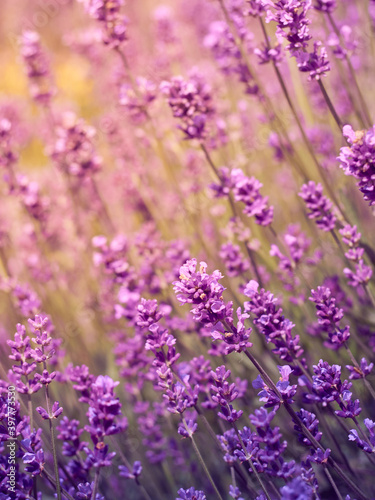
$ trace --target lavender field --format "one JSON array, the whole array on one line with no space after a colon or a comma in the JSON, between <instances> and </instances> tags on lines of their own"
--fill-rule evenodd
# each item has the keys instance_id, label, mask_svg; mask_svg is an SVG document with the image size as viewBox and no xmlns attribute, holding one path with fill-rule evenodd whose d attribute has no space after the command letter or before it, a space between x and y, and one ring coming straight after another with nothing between
<instances>
[{"instance_id":1,"label":"lavender field","mask_svg":"<svg viewBox=\"0 0 375 500\"><path fill-rule=\"evenodd\" d=\"M375 500L375 485L375 0L1 0L0 7L0 421L0 499L35 500Z\"/></svg>"}]
</instances>

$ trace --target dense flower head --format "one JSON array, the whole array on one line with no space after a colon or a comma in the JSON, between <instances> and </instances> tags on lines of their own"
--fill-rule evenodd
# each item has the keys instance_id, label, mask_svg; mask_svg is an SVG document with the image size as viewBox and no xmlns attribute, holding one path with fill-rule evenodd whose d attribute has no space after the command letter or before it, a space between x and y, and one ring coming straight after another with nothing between
<instances>
[{"instance_id":1,"label":"dense flower head","mask_svg":"<svg viewBox=\"0 0 375 500\"><path fill-rule=\"evenodd\" d=\"M308 42L312 38L308 28L310 21L307 17L307 13L311 6L311 0L281 0L272 4L268 2L267 21L275 21L277 24L277 35L281 37L286 38L289 43L286 49L292 52L292 54L297 53L308 46Z\"/></svg>"},{"instance_id":2,"label":"dense flower head","mask_svg":"<svg viewBox=\"0 0 375 500\"><path fill-rule=\"evenodd\" d=\"M83 119L79 119L73 112L66 112L62 115L60 123L57 129L57 138L51 150L51 156L61 170L65 173L80 178L84 178L97 172L101 167L101 159L96 150L93 141L96 132L94 128L86 124Z\"/></svg>"},{"instance_id":3,"label":"dense flower head","mask_svg":"<svg viewBox=\"0 0 375 500\"><path fill-rule=\"evenodd\" d=\"M318 227L324 231L330 231L335 228L336 221L337 219L332 209L333 205L329 199L323 195L323 188L321 184L317 184L313 181L309 181L308 183L303 185L299 194L299 195L305 202L307 207L310 211L308 215L309 219L315 219Z\"/></svg>"},{"instance_id":4,"label":"dense flower head","mask_svg":"<svg viewBox=\"0 0 375 500\"><path fill-rule=\"evenodd\" d=\"M204 323L208 326L213 325L227 316L227 309L223 300L222 295L225 289L218 281L224 277L218 270L214 271L211 275L206 273L207 265L205 262L201 262L198 271L196 259L190 259L180 269L180 280L173 283L177 299L182 304L193 304L192 311L195 320Z\"/></svg>"},{"instance_id":5,"label":"dense flower head","mask_svg":"<svg viewBox=\"0 0 375 500\"><path fill-rule=\"evenodd\" d=\"M12 139L12 124L7 118L2 118L0 121L0 166L6 168L11 168L17 159L17 155L13 148Z\"/></svg>"},{"instance_id":6,"label":"dense flower head","mask_svg":"<svg viewBox=\"0 0 375 500\"><path fill-rule=\"evenodd\" d=\"M265 337L268 342L272 342L275 346L273 352L283 360L292 363L303 354L303 349L299 344L299 335L293 336L292 331L295 325L291 321L284 317L282 308L278 307L278 302L272 293L262 289L259 290L259 285L256 281L252 280L245 287L244 293L250 300L245 303L245 311L250 312L253 316L253 321L259 330Z\"/></svg>"},{"instance_id":7,"label":"dense flower head","mask_svg":"<svg viewBox=\"0 0 375 500\"><path fill-rule=\"evenodd\" d=\"M319 421L315 414L306 410L302 408L297 414L300 420L310 432L317 442L321 441L322 433L318 429ZM297 423L294 427L298 434L298 440L306 446L312 446L312 444L308 438L303 434L301 425Z\"/></svg>"},{"instance_id":8,"label":"dense flower head","mask_svg":"<svg viewBox=\"0 0 375 500\"><path fill-rule=\"evenodd\" d=\"M208 121L214 113L214 108L212 103L211 90L207 83L198 75L192 75L191 79L185 80L182 76L174 77L168 82L166 81L162 82L160 88L162 92L168 98L168 103L172 110L173 116L179 120L179 127L184 133L186 139L197 139L202 140L206 138L208 133Z\"/></svg>"},{"instance_id":9,"label":"dense flower head","mask_svg":"<svg viewBox=\"0 0 375 500\"><path fill-rule=\"evenodd\" d=\"M193 487L186 489L186 490L182 488L178 490L178 497L176 497L176 500L206 500L206 496L203 491L199 490L197 490Z\"/></svg>"},{"instance_id":10,"label":"dense flower head","mask_svg":"<svg viewBox=\"0 0 375 500\"><path fill-rule=\"evenodd\" d=\"M226 266L228 276L233 277L240 276L244 274L248 270L250 266L248 261L244 258L238 245L234 245L230 242L222 245L220 251L220 256L224 262Z\"/></svg>"},{"instance_id":11,"label":"dense flower head","mask_svg":"<svg viewBox=\"0 0 375 500\"><path fill-rule=\"evenodd\" d=\"M314 8L319 11L326 13L332 13L336 8L337 4L336 0L314 0Z\"/></svg>"},{"instance_id":12,"label":"dense flower head","mask_svg":"<svg viewBox=\"0 0 375 500\"><path fill-rule=\"evenodd\" d=\"M280 488L280 493L284 500L296 500L294 499L303 500L312 500L314 497L314 492L311 486L306 483L300 476L293 479L285 485Z\"/></svg>"},{"instance_id":13,"label":"dense flower head","mask_svg":"<svg viewBox=\"0 0 375 500\"><path fill-rule=\"evenodd\" d=\"M121 105L125 107L129 113L130 117L137 123L142 122L148 115L148 106L155 100L157 91L156 89L156 85L146 78L138 77L136 81L136 88L135 90L131 84L123 84L120 89L120 97L119 101Z\"/></svg>"},{"instance_id":14,"label":"dense flower head","mask_svg":"<svg viewBox=\"0 0 375 500\"><path fill-rule=\"evenodd\" d=\"M306 52L302 52L298 54L297 59L297 65L300 71L309 73L308 80L320 80L330 70L330 66L327 54L325 47L320 47L321 44L318 42L314 42L314 50L310 53Z\"/></svg>"},{"instance_id":15,"label":"dense flower head","mask_svg":"<svg viewBox=\"0 0 375 500\"><path fill-rule=\"evenodd\" d=\"M241 51L236 44L234 37L227 23L223 21L215 21L209 25L209 31L204 40L204 45L211 50L221 70L225 75L234 74L245 87L245 93L249 95L258 95L259 89L249 68L244 59ZM252 47L252 42L253 36L244 26L241 15L239 26L236 22L242 44L247 47L249 51ZM240 20L238 16L234 16L235 22Z\"/></svg>"},{"instance_id":16,"label":"dense flower head","mask_svg":"<svg viewBox=\"0 0 375 500\"><path fill-rule=\"evenodd\" d=\"M343 129L343 134L350 146L341 148L339 158L340 166L344 171L346 175L350 175L359 181L357 184L365 199L371 206L375 205L375 142L374 127L367 130L354 131L350 125L345 125Z\"/></svg>"},{"instance_id":17,"label":"dense flower head","mask_svg":"<svg viewBox=\"0 0 375 500\"><path fill-rule=\"evenodd\" d=\"M30 92L33 99L44 105L48 105L54 92L51 82L49 63L46 55L41 46L39 34L34 31L28 30L23 32L20 41L20 50L25 66L27 77L29 78Z\"/></svg>"},{"instance_id":18,"label":"dense flower head","mask_svg":"<svg viewBox=\"0 0 375 500\"><path fill-rule=\"evenodd\" d=\"M127 32L127 28L128 20L125 16L121 14L121 8L124 2L120 0L83 0L86 10L90 16L98 21L102 28L102 39L103 43L115 48L120 46L128 39Z\"/></svg>"},{"instance_id":19,"label":"dense flower head","mask_svg":"<svg viewBox=\"0 0 375 500\"><path fill-rule=\"evenodd\" d=\"M264 185L255 178L253 177L250 178L245 175L241 169L233 169L231 172L231 177L234 197L236 201L242 202L245 206L243 213L249 217L254 217L257 224L263 226L267 226L271 224L273 220L273 207L268 205L268 197L263 197L260 193L260 188Z\"/></svg>"},{"instance_id":20,"label":"dense flower head","mask_svg":"<svg viewBox=\"0 0 375 500\"><path fill-rule=\"evenodd\" d=\"M318 286L316 290L312 290L310 300L315 303L317 311L318 321L324 331L328 332L330 343L334 348L339 347L349 339L350 335L350 327L347 325L342 329L339 324L344 315L344 310L336 305L336 299L332 296L332 292L330 288L322 286Z\"/></svg>"}]
</instances>

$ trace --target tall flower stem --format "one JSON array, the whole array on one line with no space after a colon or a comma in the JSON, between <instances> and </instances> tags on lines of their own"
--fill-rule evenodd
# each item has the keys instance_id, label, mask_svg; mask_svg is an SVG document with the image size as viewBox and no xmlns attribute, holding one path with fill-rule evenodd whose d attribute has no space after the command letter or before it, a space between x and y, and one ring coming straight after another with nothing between
<instances>
[{"instance_id":1,"label":"tall flower stem","mask_svg":"<svg viewBox=\"0 0 375 500\"><path fill-rule=\"evenodd\" d=\"M192 434L189 431L189 430L188 426L184 417L182 417L182 421L184 425L186 430L189 434L194 450L203 468L205 473L211 484L219 500L223 500L223 498L220 493L212 477L202 456L198 448L194 438Z\"/></svg>"},{"instance_id":2,"label":"tall flower stem","mask_svg":"<svg viewBox=\"0 0 375 500\"><path fill-rule=\"evenodd\" d=\"M56 488L56 484L55 481L52 476L45 468L42 473L43 474L44 474L52 485ZM62 494L69 500L74 500L74 499L63 487L62 492Z\"/></svg>"},{"instance_id":3,"label":"tall flower stem","mask_svg":"<svg viewBox=\"0 0 375 500\"><path fill-rule=\"evenodd\" d=\"M324 466L324 470L327 477L337 496L339 500L343 500L343 498L338 488L329 471L327 466Z\"/></svg>"},{"instance_id":4,"label":"tall flower stem","mask_svg":"<svg viewBox=\"0 0 375 500\"><path fill-rule=\"evenodd\" d=\"M367 122L367 126L370 127L372 126L371 118L368 112L368 107L364 99L363 95L361 91L356 77L355 72L350 59L350 58L345 50L345 59L348 65L349 71L356 90L358 95L363 114ZM327 15L330 23L336 35L342 44L342 38L339 30L331 14L328 11Z\"/></svg>"},{"instance_id":5,"label":"tall flower stem","mask_svg":"<svg viewBox=\"0 0 375 500\"><path fill-rule=\"evenodd\" d=\"M48 383L45 386L46 405L47 407L47 412L49 416L49 425L51 437L51 443L53 456L54 466L54 470L56 482L56 486L57 500L61 500L61 487L60 483L58 465L56 443L56 439L54 426L53 421L51 417L51 406ZM43 361L43 366L44 370L47 370L47 366L46 361ZM44 346L42 346L42 351L44 355Z\"/></svg>"},{"instance_id":6,"label":"tall flower stem","mask_svg":"<svg viewBox=\"0 0 375 500\"><path fill-rule=\"evenodd\" d=\"M99 482L100 468L97 468L95 471L94 484L92 492L91 500L96 500L96 496L97 496Z\"/></svg>"},{"instance_id":7,"label":"tall flower stem","mask_svg":"<svg viewBox=\"0 0 375 500\"><path fill-rule=\"evenodd\" d=\"M341 206L332 188L331 184L327 181L326 176L321 165L316 156L310 141L307 136L289 93L284 80L278 67L274 60L272 63L278 80L283 93L290 109L294 117L304 142L316 166L326 189L329 193L331 197L342 214L343 215ZM270 45L269 40L263 20L260 16L259 19L261 27L264 37L267 48L271 48Z\"/></svg>"},{"instance_id":8,"label":"tall flower stem","mask_svg":"<svg viewBox=\"0 0 375 500\"><path fill-rule=\"evenodd\" d=\"M279 137L281 148L286 156L291 162L304 180L307 183L308 177L304 171L303 164L292 146L293 144L283 123L279 116L274 110L271 102L266 92L264 92L263 87L251 65L247 54L240 39L237 34L236 29L223 0L218 0L223 13L234 40L235 44L239 51L244 61L245 65L252 76L253 80L261 91L261 97L260 101L265 113L275 129L276 132ZM294 152L292 156L283 145L282 136L284 138Z\"/></svg>"},{"instance_id":9,"label":"tall flower stem","mask_svg":"<svg viewBox=\"0 0 375 500\"><path fill-rule=\"evenodd\" d=\"M318 79L318 84L322 93L326 103L341 133L343 128L343 124L337 112L336 111L334 106L321 79Z\"/></svg>"},{"instance_id":10,"label":"tall flower stem","mask_svg":"<svg viewBox=\"0 0 375 500\"><path fill-rule=\"evenodd\" d=\"M52 419L53 418L49 418L49 425L51 437L52 452L53 454L54 468L56 483L57 500L61 500L61 489L59 477L58 465L56 445L56 439L54 425ZM49 394L48 383L45 387L46 402L47 408L47 412L50 417L51 411L50 398ZM44 362L44 369L46 369Z\"/></svg>"}]
</instances>

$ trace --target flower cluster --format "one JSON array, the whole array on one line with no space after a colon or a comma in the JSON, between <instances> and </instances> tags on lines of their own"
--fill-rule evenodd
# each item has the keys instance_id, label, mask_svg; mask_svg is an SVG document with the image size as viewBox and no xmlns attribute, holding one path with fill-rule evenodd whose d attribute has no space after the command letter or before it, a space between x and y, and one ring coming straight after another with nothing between
<instances>
[{"instance_id":1,"label":"flower cluster","mask_svg":"<svg viewBox=\"0 0 375 500\"><path fill-rule=\"evenodd\" d=\"M121 14L121 8L123 4L123 0L83 0L86 10L90 16L99 22L102 30L102 40L104 44L117 48L121 46L128 39L127 32L127 28L128 20L125 16Z\"/></svg>"},{"instance_id":2,"label":"flower cluster","mask_svg":"<svg viewBox=\"0 0 375 500\"><path fill-rule=\"evenodd\" d=\"M330 288L322 286L318 286L316 290L312 290L310 300L315 303L317 311L318 321L319 325L321 326L323 331L327 332L329 336L329 342L325 343L330 348L337 349L347 342L350 336L350 328L348 324L343 328L339 326L340 321L344 315L344 310L336 305L336 299L332 296L332 292Z\"/></svg>"},{"instance_id":3,"label":"flower cluster","mask_svg":"<svg viewBox=\"0 0 375 500\"><path fill-rule=\"evenodd\" d=\"M309 181L308 183L303 185L299 194L306 204L307 207L310 211L308 215L309 219L316 219L317 226L324 231L330 231L335 228L337 218L333 212L333 203L328 198L323 195L323 186L319 183L317 184L313 181Z\"/></svg>"},{"instance_id":4,"label":"flower cluster","mask_svg":"<svg viewBox=\"0 0 375 500\"><path fill-rule=\"evenodd\" d=\"M209 121L212 117L215 111L212 101L211 90L208 84L204 82L202 78L198 76L193 77L186 81L183 77L175 77L169 82L166 81L162 82L160 87L161 91L167 98L174 117L179 120L178 128L182 130L186 139L195 139L202 140L207 137Z\"/></svg>"},{"instance_id":5,"label":"flower cluster","mask_svg":"<svg viewBox=\"0 0 375 500\"><path fill-rule=\"evenodd\" d=\"M44 106L48 106L54 93L54 89L52 85L49 63L46 55L41 46L40 38L37 32L33 31L24 31L20 39L21 55L23 59L27 76L29 80L30 89L30 93L33 99Z\"/></svg>"},{"instance_id":6,"label":"flower cluster","mask_svg":"<svg viewBox=\"0 0 375 500\"><path fill-rule=\"evenodd\" d=\"M374 181L375 171L375 142L374 127L368 130L354 131L350 125L346 125L343 129L343 134L350 146L341 148L339 157L340 165L346 175L350 175L359 181L357 185L362 193L364 198L371 206L375 205L375 185Z\"/></svg>"}]
</instances>

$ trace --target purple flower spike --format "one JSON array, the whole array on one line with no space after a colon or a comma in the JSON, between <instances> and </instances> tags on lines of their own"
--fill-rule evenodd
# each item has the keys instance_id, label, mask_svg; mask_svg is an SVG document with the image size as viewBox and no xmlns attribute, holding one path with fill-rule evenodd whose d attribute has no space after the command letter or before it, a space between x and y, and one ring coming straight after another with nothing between
<instances>
[{"instance_id":1,"label":"purple flower spike","mask_svg":"<svg viewBox=\"0 0 375 500\"><path fill-rule=\"evenodd\" d=\"M341 148L338 159L341 163L340 166L344 171L346 175L351 175L359 181L357 184L365 199L371 206L375 205L375 131L374 126L368 130L354 131L350 125L345 125L343 129L343 134L350 146Z\"/></svg>"},{"instance_id":2,"label":"purple flower spike","mask_svg":"<svg viewBox=\"0 0 375 500\"><path fill-rule=\"evenodd\" d=\"M197 139L202 140L207 137L207 121L214 113L214 109L211 100L211 89L201 78L193 76L190 80L185 80L181 77L175 77L169 82L162 82L160 88L163 94L166 95L174 117L180 119L179 127L184 133L187 139Z\"/></svg>"},{"instance_id":3,"label":"purple flower spike","mask_svg":"<svg viewBox=\"0 0 375 500\"><path fill-rule=\"evenodd\" d=\"M41 407L37 407L36 410L41 416L43 419L48 420L54 419L59 417L63 411L63 408L59 406L59 402L57 400L53 405L51 410L51 414L48 414L48 413L45 409Z\"/></svg>"},{"instance_id":4,"label":"purple flower spike","mask_svg":"<svg viewBox=\"0 0 375 500\"><path fill-rule=\"evenodd\" d=\"M249 178L243 173L241 169L234 169L231 173L231 177L233 188L233 193L236 201L242 202L245 206L243 213L249 217L254 217L257 224L263 226L267 226L271 224L273 220L273 207L268 205L268 197L263 197L260 193L260 189L263 185L254 177Z\"/></svg>"},{"instance_id":5,"label":"purple flower spike","mask_svg":"<svg viewBox=\"0 0 375 500\"><path fill-rule=\"evenodd\" d=\"M328 198L323 195L323 188L321 184L317 184L310 180L308 183L303 185L299 194L299 195L305 202L307 207L310 211L308 215L309 219L315 219L318 227L324 231L330 231L335 228L336 221L336 217L332 211L333 204Z\"/></svg>"},{"instance_id":6,"label":"purple flower spike","mask_svg":"<svg viewBox=\"0 0 375 500\"><path fill-rule=\"evenodd\" d=\"M302 52L297 56L297 63L298 67L301 72L308 72L309 74L308 80L320 80L324 76L326 76L326 73L330 71L330 66L327 54L325 47L321 47L319 53L318 50L321 44L318 42L314 42L314 50L312 53Z\"/></svg>"},{"instance_id":7,"label":"purple flower spike","mask_svg":"<svg viewBox=\"0 0 375 500\"><path fill-rule=\"evenodd\" d=\"M182 488L178 490L178 497L176 497L176 500L206 500L206 496L203 491L199 490L194 489L196 488L191 487L191 488L185 490Z\"/></svg>"},{"instance_id":8,"label":"purple flower spike","mask_svg":"<svg viewBox=\"0 0 375 500\"><path fill-rule=\"evenodd\" d=\"M318 320L319 325L321 325L323 331L329 332L329 343L326 344L334 349L338 348L342 345L350 338L350 330L348 324L342 329L339 324L344 315L343 309L336 306L336 299L332 296L332 292L330 288L322 286L318 286L316 291L312 289L310 300L316 304Z\"/></svg>"},{"instance_id":9,"label":"purple flower spike","mask_svg":"<svg viewBox=\"0 0 375 500\"><path fill-rule=\"evenodd\" d=\"M326 13L332 13L336 8L337 3L336 0L315 0L314 7L317 10Z\"/></svg>"},{"instance_id":10,"label":"purple flower spike","mask_svg":"<svg viewBox=\"0 0 375 500\"><path fill-rule=\"evenodd\" d=\"M284 500L296 500L294 499L303 500L313 500L314 496L313 490L310 485L309 485L300 477L296 477L280 489L281 498Z\"/></svg>"},{"instance_id":11,"label":"purple flower spike","mask_svg":"<svg viewBox=\"0 0 375 500\"><path fill-rule=\"evenodd\" d=\"M125 478L126 479L135 479L141 475L142 471L142 467L141 462L137 461L135 461L131 472L126 466L122 465L119 466L120 476Z\"/></svg>"},{"instance_id":12,"label":"purple flower spike","mask_svg":"<svg viewBox=\"0 0 375 500\"><path fill-rule=\"evenodd\" d=\"M367 360L363 357L360 362L360 366L358 367L356 366L346 365L346 367L350 373L349 378L350 380L354 380L358 379L363 378L370 374L374 366L374 363L372 363L368 364Z\"/></svg>"}]
</instances>

